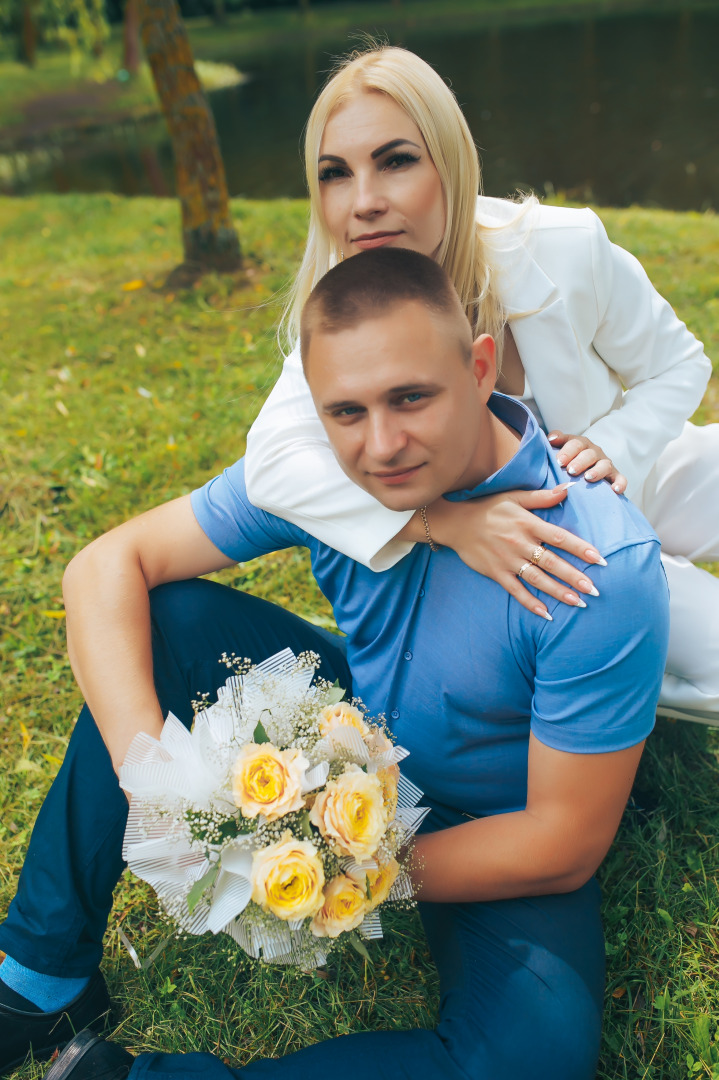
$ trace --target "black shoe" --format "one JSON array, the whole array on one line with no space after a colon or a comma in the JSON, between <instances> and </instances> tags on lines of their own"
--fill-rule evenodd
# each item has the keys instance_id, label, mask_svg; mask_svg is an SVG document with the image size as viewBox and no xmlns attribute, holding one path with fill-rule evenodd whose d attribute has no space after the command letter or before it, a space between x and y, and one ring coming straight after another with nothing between
<instances>
[{"instance_id":1,"label":"black shoe","mask_svg":"<svg viewBox=\"0 0 719 1080\"><path fill-rule=\"evenodd\" d=\"M101 1032L107 1026L111 1003L103 975L98 971L80 994L63 1009L48 1013L9 1005L0 1002L0 1075L10 1072L24 1063L31 1051L35 1061L47 1060L57 1050L65 1046L76 1032L89 1027ZM17 995L19 1003L23 1000Z\"/></svg>"},{"instance_id":2,"label":"black shoe","mask_svg":"<svg viewBox=\"0 0 719 1080\"><path fill-rule=\"evenodd\" d=\"M45 1074L44 1080L126 1080L135 1058L117 1044L106 1041L89 1029L75 1036Z\"/></svg>"}]
</instances>

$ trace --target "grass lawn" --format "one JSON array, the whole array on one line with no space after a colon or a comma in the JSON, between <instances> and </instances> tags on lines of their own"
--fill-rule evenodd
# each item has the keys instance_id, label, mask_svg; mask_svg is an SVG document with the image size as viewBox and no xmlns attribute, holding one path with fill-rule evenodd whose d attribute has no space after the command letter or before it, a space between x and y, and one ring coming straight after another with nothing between
<instances>
[{"instance_id":1,"label":"grass lawn","mask_svg":"<svg viewBox=\"0 0 719 1080\"><path fill-rule=\"evenodd\" d=\"M280 369L274 334L283 289L298 260L307 216L304 202L234 203L233 210L248 261L245 277L208 277L187 294L167 295L155 289L180 259L178 209L174 202L109 196L46 196L0 200L3 259L0 268L0 390L5 407L0 442L6 486L2 499L1 667L0 742L0 912L11 899L34 817L63 756L80 700L65 654L60 577L69 557L99 532L163 500L188 492L243 452L245 432ZM683 1080L688 1077L719 1078L719 892L719 736L693 725L661 723L648 743L635 795L644 812L629 810L602 870L608 970L601 1080ZM415 917L398 916L368 966L354 952L333 960L327 970L308 975L274 970L248 962L221 941L171 942L149 970L137 971L118 938L122 928L144 958L163 937L147 887L127 878L122 881L110 922L104 970L119 1007L117 1037L130 1051L204 1049L236 1062L282 1053L331 1034L432 1023L436 1008L436 979ZM639 255L655 283L715 356L719 356L719 217L629 209L599 211L612 237ZM311 579L304 551L292 550L226 571L219 578L262 595L326 625L332 614ZM697 419L719 421L719 381L713 380ZM40 1072L29 1065L16 1077L29 1080Z\"/></svg>"},{"instance_id":2,"label":"grass lawn","mask_svg":"<svg viewBox=\"0 0 719 1080\"><path fill-rule=\"evenodd\" d=\"M196 59L242 61L242 57L293 46L302 38L321 43L358 29L374 33L406 27L460 25L499 25L519 21L542 21L644 11L659 12L717 7L717 0L371 0L311 5L304 13L297 6L231 15L226 25L218 26L206 18L186 21ZM64 48L42 48L34 70L14 61L12 41L0 39L0 143L31 135L41 127L41 137L47 138L51 118L56 129L116 122L124 116L143 116L157 107L152 79L146 69L135 82L120 84L116 79L122 56L122 28L116 25L100 59L69 54ZM60 106L58 96L65 98Z\"/></svg>"}]
</instances>

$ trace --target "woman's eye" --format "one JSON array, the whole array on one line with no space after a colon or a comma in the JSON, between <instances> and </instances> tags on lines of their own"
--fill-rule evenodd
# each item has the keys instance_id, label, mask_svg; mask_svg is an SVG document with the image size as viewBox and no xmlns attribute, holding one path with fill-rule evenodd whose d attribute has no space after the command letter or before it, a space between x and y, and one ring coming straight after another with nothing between
<instances>
[{"instance_id":1,"label":"woman's eye","mask_svg":"<svg viewBox=\"0 0 719 1080\"><path fill-rule=\"evenodd\" d=\"M418 156L408 152L402 152L391 155L385 162L385 167L389 169L397 169L409 164L417 163L420 160Z\"/></svg>"},{"instance_id":2,"label":"woman's eye","mask_svg":"<svg viewBox=\"0 0 719 1080\"><path fill-rule=\"evenodd\" d=\"M346 171L341 166L327 166L320 170L318 178L320 183L330 181L346 175Z\"/></svg>"}]
</instances>

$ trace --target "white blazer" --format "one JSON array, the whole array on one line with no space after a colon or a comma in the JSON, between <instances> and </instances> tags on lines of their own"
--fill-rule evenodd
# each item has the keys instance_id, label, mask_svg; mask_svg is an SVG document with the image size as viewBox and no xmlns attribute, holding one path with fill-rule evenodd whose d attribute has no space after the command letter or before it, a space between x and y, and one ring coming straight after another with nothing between
<instances>
[{"instance_id":1,"label":"white blazer","mask_svg":"<svg viewBox=\"0 0 719 1080\"><path fill-rule=\"evenodd\" d=\"M599 445L629 479L628 494L637 499L651 467L701 401L712 367L701 345L652 286L643 268L631 254L611 243L599 218L590 210L539 205L522 215L511 201L479 197L477 218L485 227L495 286L506 312L531 391L548 430L582 433ZM247 491L252 503L300 526L325 543L378 571L395 564L413 545L393 539L412 514L387 510L346 477L337 462L313 405L296 347L286 359L281 375L248 435L246 462Z\"/></svg>"}]
</instances>

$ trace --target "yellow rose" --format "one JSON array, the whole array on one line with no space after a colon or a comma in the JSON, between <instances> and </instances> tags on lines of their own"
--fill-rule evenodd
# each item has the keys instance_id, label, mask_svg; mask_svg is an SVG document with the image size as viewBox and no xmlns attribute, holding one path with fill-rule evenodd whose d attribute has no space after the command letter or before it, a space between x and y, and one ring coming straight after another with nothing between
<instances>
[{"instance_id":1,"label":"yellow rose","mask_svg":"<svg viewBox=\"0 0 719 1080\"><path fill-rule=\"evenodd\" d=\"M280 840L254 853L251 880L253 901L282 920L301 919L315 915L323 904L324 870L315 847L309 840L296 840L287 830Z\"/></svg>"},{"instance_id":2,"label":"yellow rose","mask_svg":"<svg viewBox=\"0 0 719 1080\"><path fill-rule=\"evenodd\" d=\"M318 937L327 936L335 939L341 932L354 929L361 923L367 910L367 901L362 886L356 881L344 874L338 874L325 887L322 907L310 925L311 932Z\"/></svg>"},{"instance_id":3,"label":"yellow rose","mask_svg":"<svg viewBox=\"0 0 719 1080\"><path fill-rule=\"evenodd\" d=\"M300 750L294 749L279 750L269 743L259 744L246 744L240 751L233 767L233 800L245 817L253 818L262 813L270 821L303 807L302 782L309 763Z\"/></svg>"},{"instance_id":4,"label":"yellow rose","mask_svg":"<svg viewBox=\"0 0 719 1080\"><path fill-rule=\"evenodd\" d=\"M399 766L395 763L384 768L378 769L376 774L381 783L385 808L388 821L393 820L397 809L398 793L398 782L400 773Z\"/></svg>"},{"instance_id":5,"label":"yellow rose","mask_svg":"<svg viewBox=\"0 0 719 1080\"><path fill-rule=\"evenodd\" d=\"M369 729L363 718L362 711L343 700L333 705L324 707L320 714L319 726L321 735L325 736L343 727L351 727L356 729L362 737L368 734Z\"/></svg>"},{"instance_id":6,"label":"yellow rose","mask_svg":"<svg viewBox=\"0 0 719 1080\"><path fill-rule=\"evenodd\" d=\"M336 853L351 856L358 860L373 856L387 826L387 818L381 782L377 775L367 775L358 765L346 765L344 772L319 793L310 812L310 821L316 825L327 842Z\"/></svg>"},{"instance_id":7,"label":"yellow rose","mask_svg":"<svg viewBox=\"0 0 719 1080\"><path fill-rule=\"evenodd\" d=\"M370 870L365 872L365 887L369 889L370 896L368 902L368 909L372 910L386 900L399 872L399 865L395 859L391 858L384 865L379 865L377 870Z\"/></svg>"}]
</instances>

